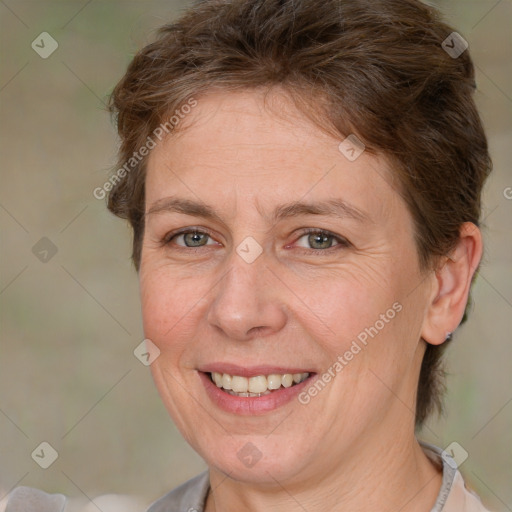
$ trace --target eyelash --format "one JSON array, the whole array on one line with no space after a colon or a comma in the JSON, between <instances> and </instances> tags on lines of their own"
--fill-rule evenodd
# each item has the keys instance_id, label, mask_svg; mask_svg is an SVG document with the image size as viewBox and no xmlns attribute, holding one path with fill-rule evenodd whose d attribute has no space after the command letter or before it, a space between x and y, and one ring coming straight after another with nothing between
<instances>
[{"instance_id":1,"label":"eyelash","mask_svg":"<svg viewBox=\"0 0 512 512\"><path fill-rule=\"evenodd\" d=\"M310 254L313 253L327 253L340 248L346 248L351 246L352 244L346 239L329 231L315 228L304 228L294 243L295 243L306 235L315 234L326 236L335 240L337 244L326 249L314 249L298 248L301 252ZM168 246L176 238L181 235L185 235L190 233L194 233L206 235L212 239L214 239L210 232L201 228L185 228L168 234L167 234L162 241L163 245ZM198 250L201 250L208 246L191 247L176 245L177 250L183 250L189 252L194 252Z\"/></svg>"}]
</instances>

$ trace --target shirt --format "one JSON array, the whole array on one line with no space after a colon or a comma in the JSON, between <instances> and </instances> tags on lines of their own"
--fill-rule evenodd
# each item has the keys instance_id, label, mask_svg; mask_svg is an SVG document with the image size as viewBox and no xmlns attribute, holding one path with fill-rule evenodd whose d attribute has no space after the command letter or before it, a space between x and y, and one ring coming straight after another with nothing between
<instances>
[{"instance_id":1,"label":"shirt","mask_svg":"<svg viewBox=\"0 0 512 512\"><path fill-rule=\"evenodd\" d=\"M479 498L465 486L464 481L455 461L450 455L435 446L421 442L421 446L428 457L436 464L442 467L443 474L441 487L435 504L430 512L489 512L482 504ZM203 512L209 488L209 473L206 471L173 490L152 504L145 512ZM27 487L18 487L10 495L5 512L64 512L68 511L66 497L60 494L48 494L40 490Z\"/></svg>"}]
</instances>

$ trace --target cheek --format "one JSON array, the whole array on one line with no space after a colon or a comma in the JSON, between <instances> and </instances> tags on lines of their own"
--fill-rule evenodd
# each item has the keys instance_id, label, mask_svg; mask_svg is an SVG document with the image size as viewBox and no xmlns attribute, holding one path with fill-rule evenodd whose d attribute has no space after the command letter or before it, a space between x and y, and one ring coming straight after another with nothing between
<instances>
[{"instance_id":1,"label":"cheek","mask_svg":"<svg viewBox=\"0 0 512 512\"><path fill-rule=\"evenodd\" d=\"M413 365L421 321L421 313L417 294L410 294L410 285L414 272L404 270L400 273L388 267L379 269L373 267L372 272L338 272L311 280L297 277L295 286L301 285L301 296L308 307L300 317L302 331L308 332L317 346L322 348L322 364L325 377L332 383L334 392L324 396L329 408L333 412L350 409L359 411L359 416L365 416L365 410L374 411L391 396L389 389L399 389L400 381Z\"/></svg>"},{"instance_id":2,"label":"cheek","mask_svg":"<svg viewBox=\"0 0 512 512\"><path fill-rule=\"evenodd\" d=\"M144 334L162 349L165 344L171 342L176 345L183 337L184 331L188 332L191 325L197 322L197 318L201 311L201 297L206 293L207 288L196 280L189 278L180 278L178 273L170 272L164 265L160 268L147 268L142 264L139 278Z\"/></svg>"},{"instance_id":3,"label":"cheek","mask_svg":"<svg viewBox=\"0 0 512 512\"><path fill-rule=\"evenodd\" d=\"M303 274L295 276L289 280L290 290L297 290L302 303L303 313L296 315L300 322L309 324L309 329L317 332L316 340L324 343L328 342L331 351L343 350L361 332L367 327L373 326L380 319L380 315L386 313L397 300L398 294L397 290L383 284L388 281L383 273L370 279L367 275L346 270L319 273L307 277Z\"/></svg>"}]
</instances>

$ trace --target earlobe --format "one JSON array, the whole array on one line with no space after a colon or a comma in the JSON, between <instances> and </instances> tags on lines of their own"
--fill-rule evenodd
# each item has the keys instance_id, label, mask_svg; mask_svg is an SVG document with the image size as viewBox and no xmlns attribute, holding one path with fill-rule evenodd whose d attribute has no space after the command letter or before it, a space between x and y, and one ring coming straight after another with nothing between
<instances>
[{"instance_id":1,"label":"earlobe","mask_svg":"<svg viewBox=\"0 0 512 512\"><path fill-rule=\"evenodd\" d=\"M443 261L435 273L436 285L432 287L432 292L430 296L422 331L422 338L430 344L439 345L446 341L461 322L467 303L473 277L481 259L483 247L481 232L475 224L468 222L461 225L459 240L455 248Z\"/></svg>"}]
</instances>

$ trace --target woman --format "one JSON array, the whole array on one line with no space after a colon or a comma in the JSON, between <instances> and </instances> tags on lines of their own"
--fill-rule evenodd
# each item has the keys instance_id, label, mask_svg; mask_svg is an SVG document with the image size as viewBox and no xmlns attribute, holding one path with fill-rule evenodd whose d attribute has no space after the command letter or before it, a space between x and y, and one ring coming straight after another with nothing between
<instances>
[{"instance_id":1,"label":"woman","mask_svg":"<svg viewBox=\"0 0 512 512\"><path fill-rule=\"evenodd\" d=\"M451 453L418 441L414 432L441 404L440 356L464 316L471 284L483 253L479 225L481 189L491 167L485 135L473 101L474 69L464 39L439 20L437 11L415 0L287 0L212 0L199 3L174 24L162 27L158 39L137 54L110 99L122 143L108 203L111 212L130 221L134 232L133 259L139 274L144 328L153 377L165 405L186 440L204 459L210 469L152 504L150 512L172 511L291 510L486 511L478 498L466 488Z\"/></svg>"}]
</instances>

